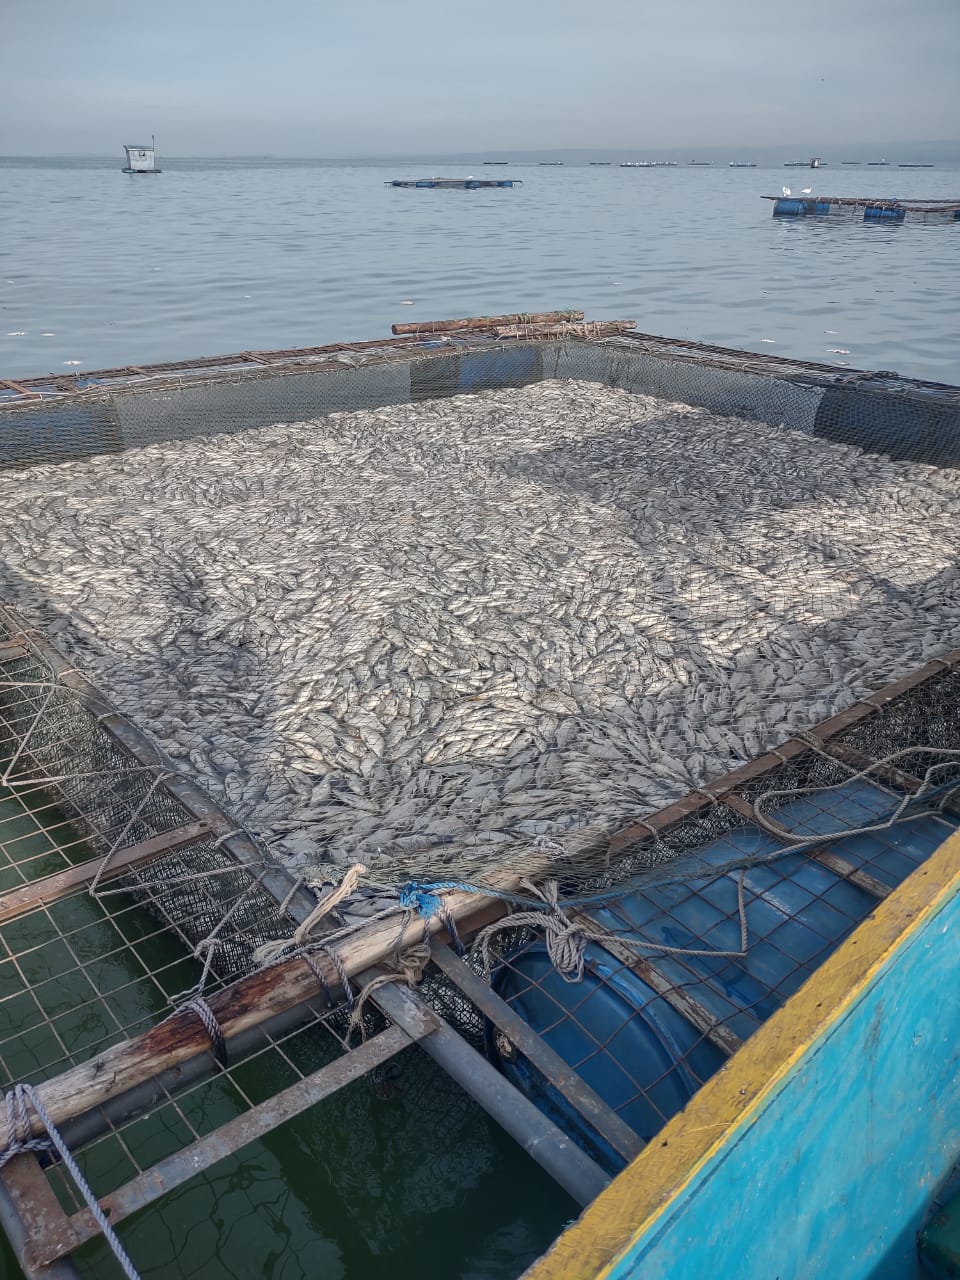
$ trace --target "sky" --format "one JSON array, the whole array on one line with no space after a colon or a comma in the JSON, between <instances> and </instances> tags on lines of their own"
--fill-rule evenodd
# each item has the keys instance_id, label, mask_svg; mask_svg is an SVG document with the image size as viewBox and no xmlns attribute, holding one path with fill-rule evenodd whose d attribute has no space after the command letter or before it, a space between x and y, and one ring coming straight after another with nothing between
<instances>
[{"instance_id":1,"label":"sky","mask_svg":"<svg viewBox=\"0 0 960 1280\"><path fill-rule=\"evenodd\" d=\"M584 148L676 148L854 141L877 144L958 138L960 0L488 0L481 4L402 3L393 0L0 0L0 155L108 155L154 134L167 155L380 156L458 151Z\"/></svg>"}]
</instances>

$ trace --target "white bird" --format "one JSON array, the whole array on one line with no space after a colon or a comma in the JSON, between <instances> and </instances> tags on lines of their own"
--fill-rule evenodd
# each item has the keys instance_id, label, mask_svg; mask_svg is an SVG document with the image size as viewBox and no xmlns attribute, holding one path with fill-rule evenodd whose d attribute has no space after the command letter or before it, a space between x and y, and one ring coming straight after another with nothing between
<instances>
[{"instance_id":1,"label":"white bird","mask_svg":"<svg viewBox=\"0 0 960 1280\"><path fill-rule=\"evenodd\" d=\"M801 189L801 195L810 195L812 191L812 188Z\"/></svg>"},{"instance_id":2,"label":"white bird","mask_svg":"<svg viewBox=\"0 0 960 1280\"><path fill-rule=\"evenodd\" d=\"M782 186L782 192L784 197L789 197L791 194L791 189L786 186Z\"/></svg>"}]
</instances>

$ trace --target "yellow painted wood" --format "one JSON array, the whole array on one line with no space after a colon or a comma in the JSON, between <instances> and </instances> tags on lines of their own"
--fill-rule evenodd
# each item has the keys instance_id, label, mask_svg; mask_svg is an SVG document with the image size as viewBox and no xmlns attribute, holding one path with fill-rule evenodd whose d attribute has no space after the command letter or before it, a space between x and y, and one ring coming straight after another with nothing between
<instances>
[{"instance_id":1,"label":"yellow painted wood","mask_svg":"<svg viewBox=\"0 0 960 1280\"><path fill-rule=\"evenodd\" d=\"M765 1023L580 1217L525 1274L525 1280L600 1280L609 1275L614 1264L674 1203L698 1172L749 1124L767 1098L819 1040L844 1016L870 983L931 915L960 891L960 832L951 836L882 903L787 1002Z\"/></svg>"}]
</instances>

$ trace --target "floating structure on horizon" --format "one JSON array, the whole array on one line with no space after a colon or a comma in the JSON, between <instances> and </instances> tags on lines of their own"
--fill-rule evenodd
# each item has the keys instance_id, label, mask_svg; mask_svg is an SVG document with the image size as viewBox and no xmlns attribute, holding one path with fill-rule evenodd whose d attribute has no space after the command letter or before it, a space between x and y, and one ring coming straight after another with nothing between
<instances>
[{"instance_id":1,"label":"floating structure on horizon","mask_svg":"<svg viewBox=\"0 0 960 1280\"><path fill-rule=\"evenodd\" d=\"M436 177L417 179L400 179L386 180L385 185L389 187L400 188L448 189L459 189L474 190L484 188L511 188L522 184L520 179L479 179L469 175L464 178L452 178Z\"/></svg>"},{"instance_id":2,"label":"floating structure on horizon","mask_svg":"<svg viewBox=\"0 0 960 1280\"><path fill-rule=\"evenodd\" d=\"M124 144L127 163L122 172L127 174L144 173L159 173L163 172L156 166L156 156L155 139L152 135L150 145Z\"/></svg>"},{"instance_id":3,"label":"floating structure on horizon","mask_svg":"<svg viewBox=\"0 0 960 1280\"><path fill-rule=\"evenodd\" d=\"M902 222L906 220L917 221L960 222L960 198L911 200L845 197L813 196L809 188L795 196L785 185L780 196L766 196L762 198L774 201L773 216L837 215L862 214L863 221Z\"/></svg>"}]
</instances>

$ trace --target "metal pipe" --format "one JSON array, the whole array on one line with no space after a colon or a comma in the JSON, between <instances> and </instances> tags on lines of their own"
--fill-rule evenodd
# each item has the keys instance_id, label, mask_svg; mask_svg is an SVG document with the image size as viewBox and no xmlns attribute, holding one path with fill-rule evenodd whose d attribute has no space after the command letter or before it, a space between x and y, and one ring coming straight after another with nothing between
<instances>
[{"instance_id":1,"label":"metal pipe","mask_svg":"<svg viewBox=\"0 0 960 1280\"><path fill-rule=\"evenodd\" d=\"M604 1171L452 1028L410 990L394 982L376 988L370 997L394 1023L413 1034L425 1017L435 1019L436 1025L432 1033L420 1041L421 1046L544 1170L550 1174L565 1191L582 1205L591 1203L611 1181ZM375 975L367 973L363 980L370 983Z\"/></svg>"},{"instance_id":2,"label":"metal pipe","mask_svg":"<svg viewBox=\"0 0 960 1280\"><path fill-rule=\"evenodd\" d=\"M446 946L434 941L431 946L431 957L434 963L460 990L507 1038L564 1097L585 1121L629 1163L646 1144L630 1127L542 1037L483 981L470 966L460 959Z\"/></svg>"}]
</instances>

